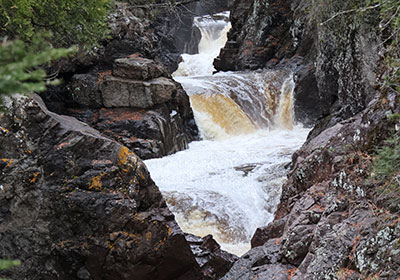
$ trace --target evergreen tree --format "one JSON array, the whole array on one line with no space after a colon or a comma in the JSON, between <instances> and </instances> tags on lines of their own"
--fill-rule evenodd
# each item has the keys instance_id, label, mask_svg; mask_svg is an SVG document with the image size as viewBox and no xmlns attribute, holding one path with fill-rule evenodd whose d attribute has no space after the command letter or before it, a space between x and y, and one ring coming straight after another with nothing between
<instances>
[{"instance_id":1,"label":"evergreen tree","mask_svg":"<svg viewBox=\"0 0 400 280\"><path fill-rule=\"evenodd\" d=\"M50 83L45 81L46 73L40 66L52 60L54 60L67 55L73 52L74 48L66 49L54 49L45 41L46 36L41 36L37 35L32 38L32 42L29 44L20 40L10 41L4 40L0 45L0 105L1 103L1 97L7 94L37 92L45 90L46 84Z\"/></svg>"}]
</instances>

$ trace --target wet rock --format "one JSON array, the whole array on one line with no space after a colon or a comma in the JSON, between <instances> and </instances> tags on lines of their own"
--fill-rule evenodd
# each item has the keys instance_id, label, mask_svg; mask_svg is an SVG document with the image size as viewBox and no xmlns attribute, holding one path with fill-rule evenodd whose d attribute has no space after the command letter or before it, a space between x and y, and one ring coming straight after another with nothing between
<instances>
[{"instance_id":1,"label":"wet rock","mask_svg":"<svg viewBox=\"0 0 400 280\"><path fill-rule=\"evenodd\" d=\"M59 115L48 111L38 96L31 98L20 96L7 101L8 113L0 115L0 126L6 131L0 138L0 154L5 164L0 165L0 222L0 258L20 259L23 265L12 270L0 272L0 276L15 279L126 279L204 279L182 231L178 227L142 161L126 147L101 135L89 126L71 117Z\"/></svg>"},{"instance_id":2,"label":"wet rock","mask_svg":"<svg viewBox=\"0 0 400 280\"><path fill-rule=\"evenodd\" d=\"M189 243L203 274L211 279L219 279L227 273L234 263L238 258L238 257L225 251L221 250L220 245L213 239L212 235L208 235L203 238L189 234L186 234L186 239Z\"/></svg>"},{"instance_id":3,"label":"wet rock","mask_svg":"<svg viewBox=\"0 0 400 280\"><path fill-rule=\"evenodd\" d=\"M283 235L284 229L287 219L285 216L284 218L277 220L271 222L271 223L264 227L258 228L257 229L253 236L251 240L251 246L252 248L256 247L261 246L269 240L272 239L281 237Z\"/></svg>"},{"instance_id":4,"label":"wet rock","mask_svg":"<svg viewBox=\"0 0 400 280\"><path fill-rule=\"evenodd\" d=\"M289 264L284 264L280 263L282 256L280 252L280 245L279 240L273 239L263 245L252 249L238 260L227 274L221 279L224 280L236 280L259 279L276 279L287 280L293 272L295 267Z\"/></svg>"}]
</instances>

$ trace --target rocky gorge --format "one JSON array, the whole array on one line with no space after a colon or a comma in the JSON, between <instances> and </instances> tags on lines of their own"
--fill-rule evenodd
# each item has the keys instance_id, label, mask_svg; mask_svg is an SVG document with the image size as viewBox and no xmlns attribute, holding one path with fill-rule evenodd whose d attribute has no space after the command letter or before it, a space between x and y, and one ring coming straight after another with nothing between
<instances>
[{"instance_id":1,"label":"rocky gorge","mask_svg":"<svg viewBox=\"0 0 400 280\"><path fill-rule=\"evenodd\" d=\"M168 2L159 1L160 8L116 2L116 11L110 15L111 38L90 55L62 62L55 67L66 82L39 96L15 96L6 101L7 114L0 114L0 258L21 259L22 266L0 272L0 276L15 279L341 279L398 279L400 272L400 235L398 166L391 178L382 181L373 176L378 148L388 144L387 139L397 139L400 113L399 94L394 88L382 86L388 68L385 64L385 30L381 31L379 7L367 9L368 4L357 1L277 0L229 1L189 1L167 10ZM180 84L170 78L182 52L195 53L199 38L199 30L192 29L193 15L213 14L227 9L231 10L230 19L232 24L227 43L213 64L218 71L277 69L294 72L296 120L313 128L303 146L293 155L274 220L256 231L251 241L252 249L239 258L222 250L210 235L202 238L182 232L142 160L171 154L187 148L188 143L199 138L188 96Z\"/></svg>"}]
</instances>

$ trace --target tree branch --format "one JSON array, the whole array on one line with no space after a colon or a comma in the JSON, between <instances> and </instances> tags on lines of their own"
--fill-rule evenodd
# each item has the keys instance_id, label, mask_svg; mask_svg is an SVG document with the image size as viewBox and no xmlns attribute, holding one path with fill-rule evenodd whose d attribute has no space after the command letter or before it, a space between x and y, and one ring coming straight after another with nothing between
<instances>
[{"instance_id":1,"label":"tree branch","mask_svg":"<svg viewBox=\"0 0 400 280\"><path fill-rule=\"evenodd\" d=\"M325 21L321 23L319 23L320 26L324 25L332 20L337 17L346 14L356 12L365 12L365 11L377 8L383 4L381 3L371 6L359 8L342 11L335 14Z\"/></svg>"},{"instance_id":2,"label":"tree branch","mask_svg":"<svg viewBox=\"0 0 400 280\"><path fill-rule=\"evenodd\" d=\"M162 7L179 6L195 2L198 2L199 0L186 0L178 2L172 3L158 3L154 4L136 5L130 7L137 8L145 8Z\"/></svg>"}]
</instances>

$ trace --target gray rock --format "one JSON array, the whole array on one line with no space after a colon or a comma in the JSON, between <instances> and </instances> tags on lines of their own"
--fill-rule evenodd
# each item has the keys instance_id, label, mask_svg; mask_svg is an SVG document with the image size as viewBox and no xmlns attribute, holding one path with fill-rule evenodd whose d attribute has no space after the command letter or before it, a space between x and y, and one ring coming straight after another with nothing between
<instances>
[{"instance_id":1,"label":"gray rock","mask_svg":"<svg viewBox=\"0 0 400 280\"><path fill-rule=\"evenodd\" d=\"M143 58L139 57L135 57L133 58L121 58L114 61L113 71L112 72L114 76L128 79L139 80L148 80L161 77L162 76L168 77L168 73L164 67L153 60Z\"/></svg>"},{"instance_id":2,"label":"gray rock","mask_svg":"<svg viewBox=\"0 0 400 280\"><path fill-rule=\"evenodd\" d=\"M279 261L283 260L280 251L280 244L275 240L270 240L262 246L256 247L252 249L244 255L235 263L231 269L221 280L237 280L260 279L270 279L287 280L295 267L289 264L283 264Z\"/></svg>"},{"instance_id":3,"label":"gray rock","mask_svg":"<svg viewBox=\"0 0 400 280\"><path fill-rule=\"evenodd\" d=\"M164 103L172 99L173 94L177 91L175 84L170 80L166 78L158 78L147 81L140 81L124 79L110 76L106 76L101 84L100 89L102 95L104 106L108 108L126 107L141 108L145 109L153 107L154 105Z\"/></svg>"}]
</instances>

